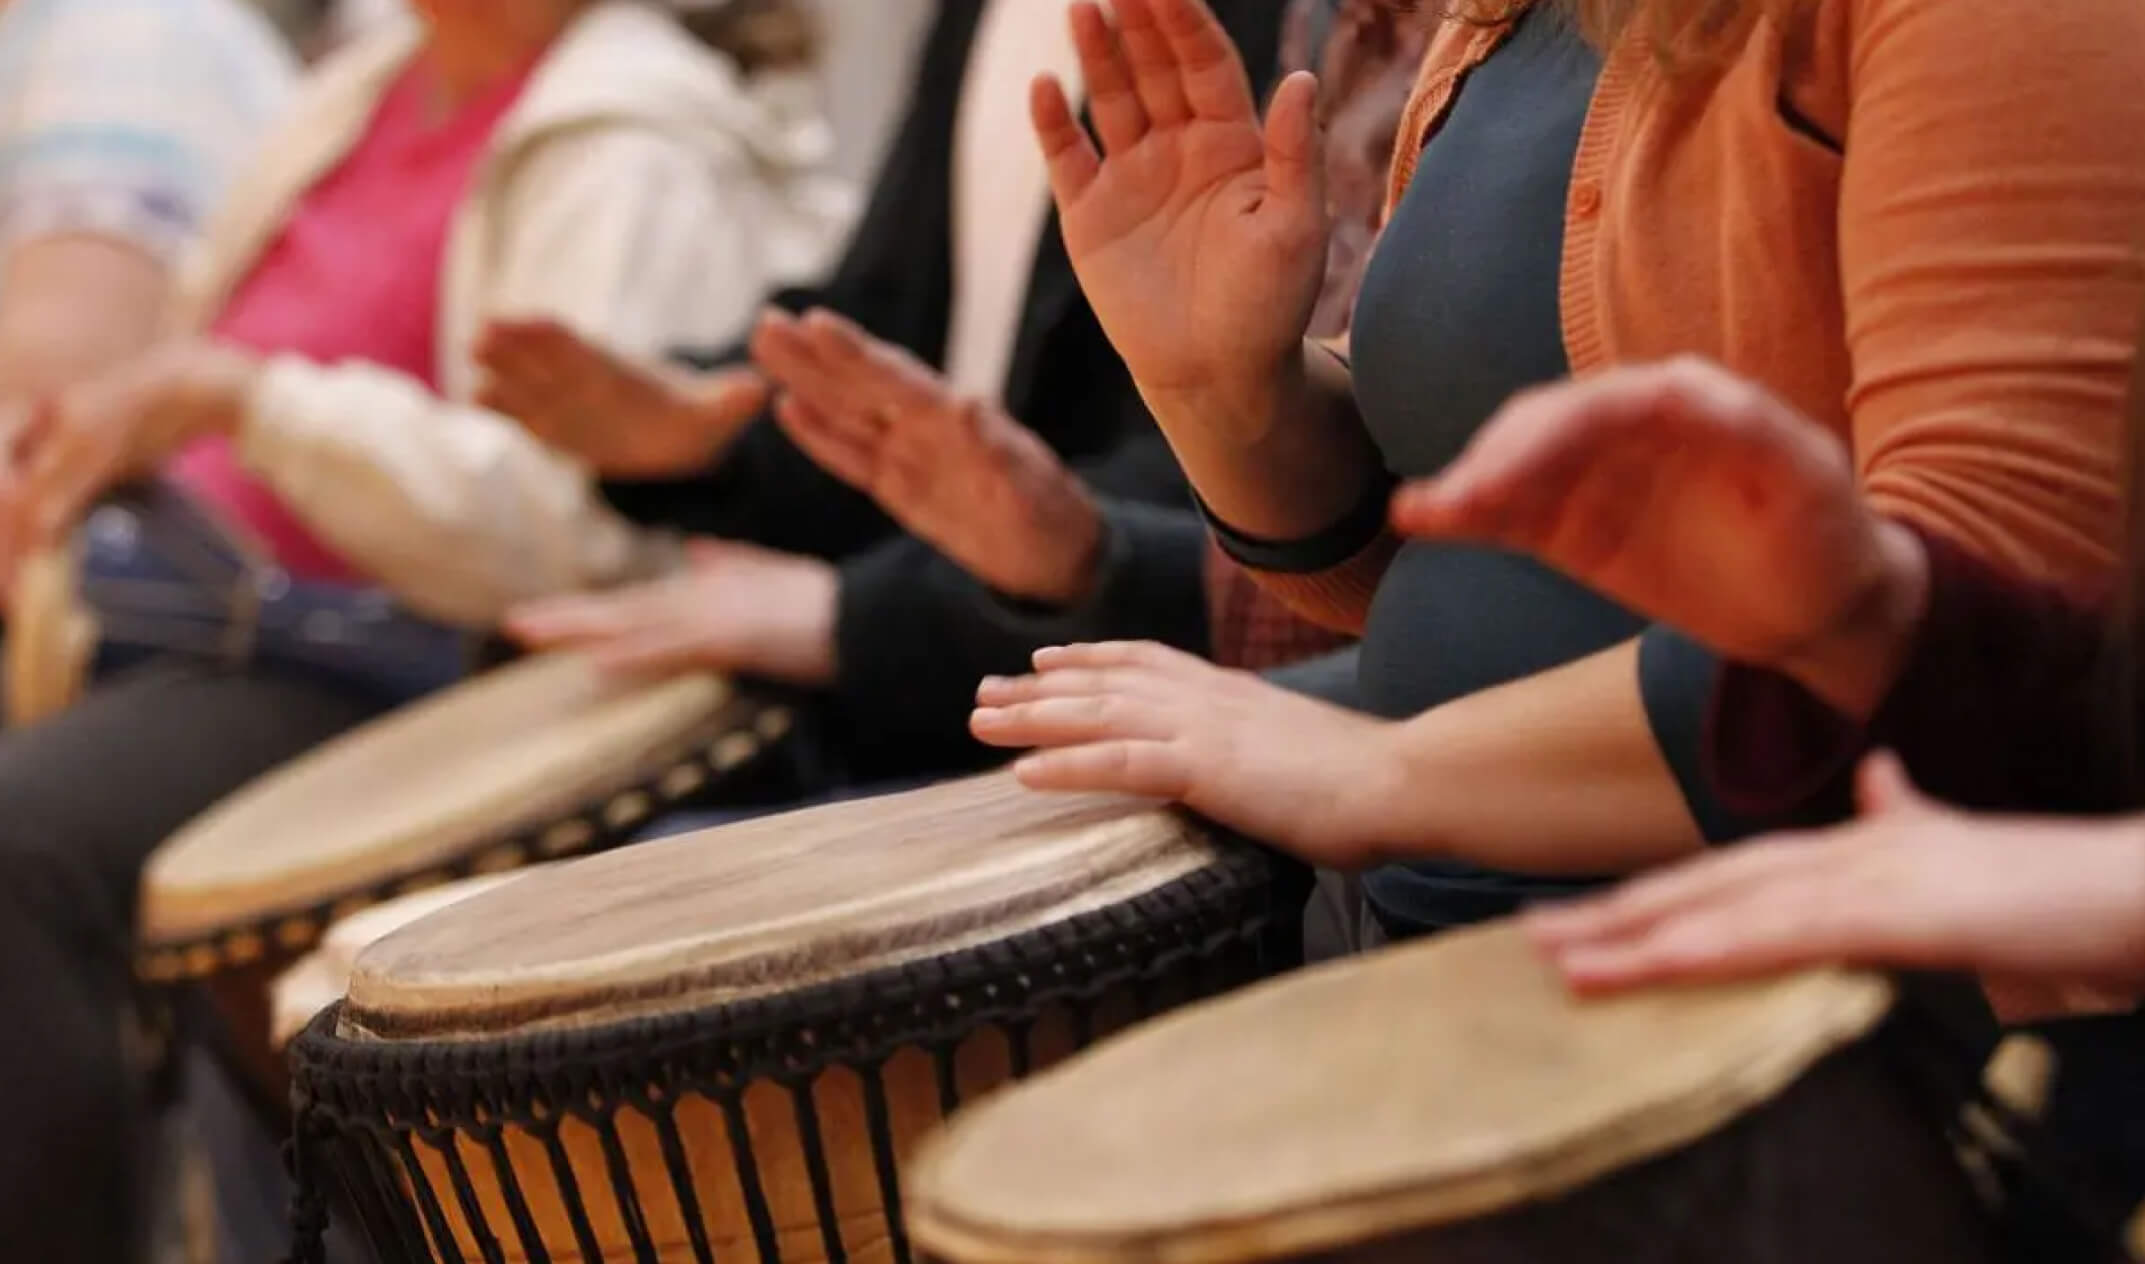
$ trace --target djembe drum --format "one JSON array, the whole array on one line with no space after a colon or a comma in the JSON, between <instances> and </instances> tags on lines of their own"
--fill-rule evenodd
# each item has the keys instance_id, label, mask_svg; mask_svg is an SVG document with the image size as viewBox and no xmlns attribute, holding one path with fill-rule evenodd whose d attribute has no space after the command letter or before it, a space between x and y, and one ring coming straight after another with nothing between
<instances>
[{"instance_id":1,"label":"djembe drum","mask_svg":"<svg viewBox=\"0 0 2145 1264\"><path fill-rule=\"evenodd\" d=\"M640 685L607 677L582 656L565 654L522 660L374 721L265 776L204 814L157 850L144 873L139 921L139 973L152 986L207 982L229 1029L230 1050L272 1106L285 1096L280 1063L270 1052L267 986L333 923L373 904L458 879L605 848L628 839L673 805L757 774L790 731L791 713L703 674Z\"/></svg>"},{"instance_id":2,"label":"djembe drum","mask_svg":"<svg viewBox=\"0 0 2145 1264\"><path fill-rule=\"evenodd\" d=\"M291 1046L301 1175L300 1259L311 1258L325 1193L353 1212L383 1261L901 1261L910 1258L900 1215L902 1160L927 1129L957 1106L1147 1015L1252 978L1285 958L1295 919L1276 910L1280 870L1254 849L1218 840L1179 814L1119 798L1039 796L997 775L876 800L839 804L665 840L531 874L387 936L361 955L347 996Z\"/></svg>"},{"instance_id":3,"label":"djembe drum","mask_svg":"<svg viewBox=\"0 0 2145 1264\"><path fill-rule=\"evenodd\" d=\"M529 872L519 870L473 876L400 896L340 919L322 936L317 946L276 977L269 990L269 1045L281 1051L312 1019L344 996L361 951L393 931Z\"/></svg>"},{"instance_id":4,"label":"djembe drum","mask_svg":"<svg viewBox=\"0 0 2145 1264\"><path fill-rule=\"evenodd\" d=\"M1240 1264L1316 1260L1328 1264L1586 1264L1973 1264L1995 1257L1990 1219L1946 1135L1974 1063L1935 1069L1947 1042L1908 1033L1889 981L1836 971L1745 985L1673 990L1584 1003L1573 1000L1516 928L1479 929L1298 975L1158 1022L963 1115L922 1149L909 1186L911 1229L927 1258L952 1264Z\"/></svg>"}]
</instances>

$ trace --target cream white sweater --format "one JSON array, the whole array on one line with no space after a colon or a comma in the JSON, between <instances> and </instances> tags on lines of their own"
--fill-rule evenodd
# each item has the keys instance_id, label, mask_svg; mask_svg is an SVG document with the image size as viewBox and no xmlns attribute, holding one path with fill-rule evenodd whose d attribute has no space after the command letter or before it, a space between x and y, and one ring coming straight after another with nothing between
<instances>
[{"instance_id":1,"label":"cream white sweater","mask_svg":"<svg viewBox=\"0 0 2145 1264\"><path fill-rule=\"evenodd\" d=\"M622 580L646 569L654 542L608 509L586 468L470 401L479 385L473 344L495 317L553 315L625 355L654 358L678 346L720 344L739 337L768 289L811 279L829 264L849 225L852 197L822 171L832 141L803 78L764 75L748 79L638 0L598 0L557 42L493 137L447 234L436 330L440 391L374 365L272 357L249 403L237 444L243 462L283 497L317 535L415 609L460 624L485 625L518 600ZM414 19L393 19L322 64L209 230L178 318L184 331L205 330L296 203L357 142L378 100L422 43Z\"/></svg>"}]
</instances>

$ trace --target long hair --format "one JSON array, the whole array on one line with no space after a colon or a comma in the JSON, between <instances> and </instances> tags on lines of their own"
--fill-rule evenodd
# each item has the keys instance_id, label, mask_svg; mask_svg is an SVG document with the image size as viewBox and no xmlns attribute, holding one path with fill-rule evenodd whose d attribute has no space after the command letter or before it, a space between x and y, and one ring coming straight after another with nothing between
<instances>
[{"instance_id":1,"label":"long hair","mask_svg":"<svg viewBox=\"0 0 2145 1264\"><path fill-rule=\"evenodd\" d=\"M716 3L678 8L678 22L705 45L733 59L745 73L800 69L814 62L819 50L819 34L815 22L799 0L720 0Z\"/></svg>"}]
</instances>

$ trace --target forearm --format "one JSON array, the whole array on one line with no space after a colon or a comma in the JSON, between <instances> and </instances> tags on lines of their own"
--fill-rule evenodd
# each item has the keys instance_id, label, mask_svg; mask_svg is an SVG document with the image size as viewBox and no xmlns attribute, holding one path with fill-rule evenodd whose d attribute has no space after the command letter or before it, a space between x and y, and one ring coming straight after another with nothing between
<instances>
[{"instance_id":1,"label":"forearm","mask_svg":"<svg viewBox=\"0 0 2145 1264\"><path fill-rule=\"evenodd\" d=\"M1653 735L1639 686L1636 642L1452 702L1388 729L1385 760L1369 782L1365 827L1379 851L1396 859L1424 856L1454 857L1497 870L1548 875L1590 875L1638 870L1688 855L1702 845L1698 828Z\"/></svg>"},{"instance_id":2,"label":"forearm","mask_svg":"<svg viewBox=\"0 0 2145 1264\"><path fill-rule=\"evenodd\" d=\"M29 242L10 252L5 264L7 282L0 294L0 399L41 396L95 376L148 349L158 333L170 279L165 265L125 243L94 236L69 236Z\"/></svg>"},{"instance_id":3,"label":"forearm","mask_svg":"<svg viewBox=\"0 0 2145 1264\"><path fill-rule=\"evenodd\" d=\"M633 577L651 563L650 542L611 512L585 474L502 417L440 401L409 378L360 364L327 368L279 357L259 373L236 434L241 456L324 540L410 604L433 616L470 624L487 624L515 602Z\"/></svg>"},{"instance_id":4,"label":"forearm","mask_svg":"<svg viewBox=\"0 0 2145 1264\"><path fill-rule=\"evenodd\" d=\"M1263 380L1250 380L1192 398L1141 390L1183 468L1210 511L1238 533L1267 540L1284 541L1313 537L1345 518L1384 477L1381 460L1355 406L1346 364L1330 349L1306 341L1299 356Z\"/></svg>"}]
</instances>

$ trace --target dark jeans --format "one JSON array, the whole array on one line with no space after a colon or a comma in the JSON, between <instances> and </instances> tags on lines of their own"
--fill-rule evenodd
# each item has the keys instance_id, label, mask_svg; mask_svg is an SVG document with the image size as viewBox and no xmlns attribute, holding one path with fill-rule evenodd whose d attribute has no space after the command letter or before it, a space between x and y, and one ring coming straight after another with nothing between
<instances>
[{"instance_id":1,"label":"dark jeans","mask_svg":"<svg viewBox=\"0 0 2145 1264\"><path fill-rule=\"evenodd\" d=\"M135 1005L131 956L138 875L152 850L185 822L252 778L374 714L377 704L309 677L156 667L98 686L76 706L45 724L0 735L0 1022L0 1113L11 1135L0 1147L0 1240L5 1258L52 1264L122 1264L140 1257L146 1137L143 1068L131 1038Z\"/></svg>"}]
</instances>

